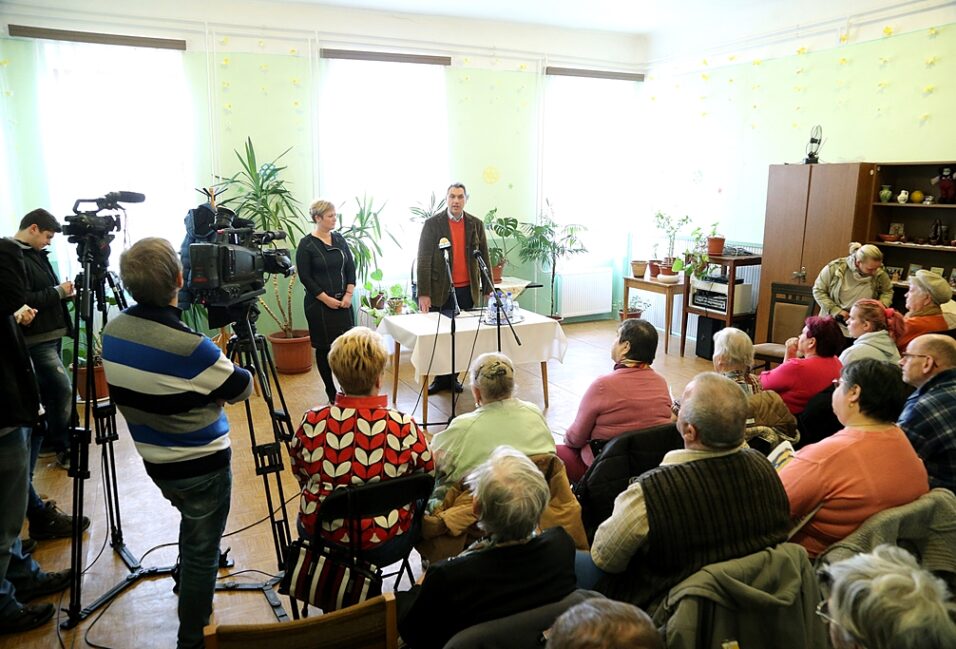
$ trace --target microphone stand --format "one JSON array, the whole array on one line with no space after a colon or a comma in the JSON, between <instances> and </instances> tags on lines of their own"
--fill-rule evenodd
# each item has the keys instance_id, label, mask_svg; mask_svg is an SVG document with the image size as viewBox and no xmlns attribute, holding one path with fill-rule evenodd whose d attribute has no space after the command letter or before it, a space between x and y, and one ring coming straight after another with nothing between
<instances>
[{"instance_id":1,"label":"microphone stand","mask_svg":"<svg viewBox=\"0 0 956 649\"><path fill-rule=\"evenodd\" d=\"M488 269L481 254L480 250L474 249L473 254L477 261L480 271L485 279L492 288L492 295L494 296L497 313L496 323L497 335L497 351L501 353L501 320L503 315L512 334L517 344L521 346L522 344L514 328L510 318L504 309L499 292L495 287Z\"/></svg>"},{"instance_id":2,"label":"microphone stand","mask_svg":"<svg viewBox=\"0 0 956 649\"><path fill-rule=\"evenodd\" d=\"M450 335L451 345L451 366L452 382L451 389L452 395L450 416L447 423L449 423L456 417L455 410L458 397L457 384L458 382L456 368L455 348L456 338L456 317L460 310L454 285L453 277L448 254L448 248L443 248L444 254L444 261L449 281L449 293L452 303L452 308L449 316L451 321Z\"/></svg>"}]
</instances>

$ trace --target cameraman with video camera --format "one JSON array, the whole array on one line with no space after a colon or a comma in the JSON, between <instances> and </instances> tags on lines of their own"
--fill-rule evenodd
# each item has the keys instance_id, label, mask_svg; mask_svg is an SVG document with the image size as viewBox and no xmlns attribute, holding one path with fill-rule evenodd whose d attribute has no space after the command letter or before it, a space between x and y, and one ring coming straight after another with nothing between
<instances>
[{"instance_id":1,"label":"cameraman with video camera","mask_svg":"<svg viewBox=\"0 0 956 649\"><path fill-rule=\"evenodd\" d=\"M103 358L111 396L125 418L148 475L182 515L179 536L180 564L178 649L203 647L203 627L209 622L220 554L219 545L230 508L231 483L229 426L222 405L244 401L252 392L251 374L231 362L209 338L188 328L180 320L181 312L177 307L179 290L183 285L182 267L177 254L167 240L148 237L137 242L120 256L120 273L124 286L137 303L109 322L103 332Z\"/></svg>"}]
</instances>

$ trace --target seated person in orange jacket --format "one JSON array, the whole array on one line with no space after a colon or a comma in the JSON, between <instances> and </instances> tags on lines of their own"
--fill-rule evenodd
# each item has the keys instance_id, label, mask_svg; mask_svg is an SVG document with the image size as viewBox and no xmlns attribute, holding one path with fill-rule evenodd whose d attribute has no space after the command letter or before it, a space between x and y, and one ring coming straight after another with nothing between
<instances>
[{"instance_id":1,"label":"seated person in orange jacket","mask_svg":"<svg viewBox=\"0 0 956 649\"><path fill-rule=\"evenodd\" d=\"M906 314L903 318L903 332L895 341L900 352L905 351L907 344L921 334L947 331L950 327L943 315L940 306L952 300L952 287L939 275L927 270L919 270L909 278L909 289L906 294Z\"/></svg>"}]
</instances>

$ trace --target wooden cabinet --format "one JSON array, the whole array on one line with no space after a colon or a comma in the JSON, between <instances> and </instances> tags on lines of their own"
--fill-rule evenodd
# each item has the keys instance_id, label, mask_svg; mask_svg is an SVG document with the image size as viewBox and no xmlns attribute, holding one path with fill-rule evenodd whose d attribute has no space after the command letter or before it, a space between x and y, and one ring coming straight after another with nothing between
<instances>
[{"instance_id":1,"label":"wooden cabinet","mask_svg":"<svg viewBox=\"0 0 956 649\"><path fill-rule=\"evenodd\" d=\"M884 265L889 269L900 268L900 281L893 283L900 289L906 286L905 279L912 264L916 264L927 270L934 268L941 269L944 277L949 278L956 268L956 247L948 245L956 238L956 204L938 204L940 192L938 186L931 183L931 179L938 175L941 166L956 168L951 162L916 162L912 163L881 163L877 165L873 192L870 198L871 215L867 230L867 240L881 248L884 254ZM924 196L933 196L933 203L929 205L909 202L900 205L896 199L902 189L912 193L918 189ZM891 228L895 231L902 230L906 240L902 242L881 242L877 235L890 233ZM931 239L935 221L946 227L943 238L936 243ZM892 195L888 203L880 202L879 193L883 185L889 186ZM902 301L899 290L896 302Z\"/></svg>"},{"instance_id":2,"label":"wooden cabinet","mask_svg":"<svg viewBox=\"0 0 956 649\"><path fill-rule=\"evenodd\" d=\"M847 255L849 242L869 240L868 229L874 198L880 187L876 184L876 165L872 163L843 163L806 165L771 165L769 176L756 333L755 342L767 341L771 283L812 284L825 264L836 258Z\"/></svg>"}]
</instances>

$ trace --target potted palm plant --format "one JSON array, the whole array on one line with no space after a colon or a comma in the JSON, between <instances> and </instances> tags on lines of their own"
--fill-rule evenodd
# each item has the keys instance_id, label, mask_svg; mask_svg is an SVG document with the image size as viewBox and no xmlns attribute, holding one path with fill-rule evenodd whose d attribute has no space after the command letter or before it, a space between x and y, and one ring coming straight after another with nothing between
<instances>
[{"instance_id":1,"label":"potted palm plant","mask_svg":"<svg viewBox=\"0 0 956 649\"><path fill-rule=\"evenodd\" d=\"M292 248L296 247L297 235L306 234L303 225L305 218L281 173L287 168L276 164L291 149L287 149L272 161L259 165L250 137L245 143L244 154L235 151L241 167L240 171L219 183L223 190L232 190L237 193L220 203L231 207L240 217L252 220L258 230L282 230L286 232ZM275 273L271 278L275 309L260 297L259 303L279 327L279 331L269 334L277 370L284 373L300 373L309 371L313 363L308 329L295 329L293 321L292 298L297 276L293 274L283 282Z\"/></svg>"},{"instance_id":2,"label":"potted palm plant","mask_svg":"<svg viewBox=\"0 0 956 649\"><path fill-rule=\"evenodd\" d=\"M555 287L558 263L563 258L586 252L587 249L580 240L580 233L587 229L582 225L576 224L558 225L549 214L544 214L537 223L525 223L521 225L522 231L519 255L522 262L530 262L544 265L550 269L551 308L550 317L557 319Z\"/></svg>"},{"instance_id":3,"label":"potted palm plant","mask_svg":"<svg viewBox=\"0 0 956 649\"><path fill-rule=\"evenodd\" d=\"M517 218L497 216L497 208L492 208L483 219L485 228L489 233L489 255L492 268L492 279L496 283L501 281L504 267L508 260L508 255L520 245L522 235Z\"/></svg>"}]
</instances>

